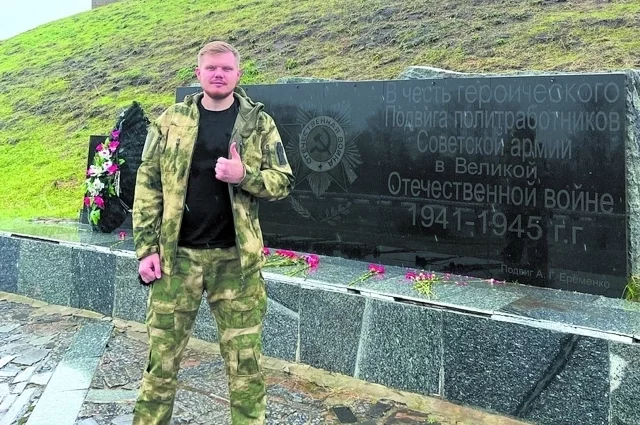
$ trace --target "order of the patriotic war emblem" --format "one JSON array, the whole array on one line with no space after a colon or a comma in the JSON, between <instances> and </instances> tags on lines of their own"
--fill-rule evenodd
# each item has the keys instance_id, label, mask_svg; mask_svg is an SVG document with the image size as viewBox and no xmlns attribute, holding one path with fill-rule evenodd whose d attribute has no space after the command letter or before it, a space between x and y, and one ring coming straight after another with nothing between
<instances>
[{"instance_id":1,"label":"order of the patriotic war emblem","mask_svg":"<svg viewBox=\"0 0 640 425\"><path fill-rule=\"evenodd\" d=\"M350 134L350 121L351 109L347 103L336 104L319 111L312 106L308 107L303 106L297 107L296 124L284 127L290 137L287 146L287 154L296 175L296 187L307 185L317 199L325 194L337 191L348 192L348 188L357 179L356 168L362 163L355 139L355 135ZM302 197L289 196L294 209L302 216L317 222L325 222L332 225L349 213L351 202L342 203L328 208L320 215L311 213L303 204Z\"/></svg>"}]
</instances>

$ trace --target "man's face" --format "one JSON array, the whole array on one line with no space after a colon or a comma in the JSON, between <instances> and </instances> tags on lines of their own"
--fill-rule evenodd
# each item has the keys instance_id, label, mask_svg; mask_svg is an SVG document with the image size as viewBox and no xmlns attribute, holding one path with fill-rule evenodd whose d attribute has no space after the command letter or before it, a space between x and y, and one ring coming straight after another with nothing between
<instances>
[{"instance_id":1,"label":"man's face","mask_svg":"<svg viewBox=\"0 0 640 425\"><path fill-rule=\"evenodd\" d=\"M196 69L196 75L205 93L210 97L216 100L221 100L230 96L240 80L241 73L236 62L235 56L230 52L227 52L213 55L209 54L205 55L200 59L200 64Z\"/></svg>"}]
</instances>

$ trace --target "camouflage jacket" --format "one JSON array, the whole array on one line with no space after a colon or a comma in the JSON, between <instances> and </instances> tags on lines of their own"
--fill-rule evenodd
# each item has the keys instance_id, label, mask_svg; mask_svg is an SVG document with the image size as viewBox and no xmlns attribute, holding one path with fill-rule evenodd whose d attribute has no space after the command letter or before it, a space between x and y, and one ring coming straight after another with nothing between
<instances>
[{"instance_id":1,"label":"camouflage jacket","mask_svg":"<svg viewBox=\"0 0 640 425\"><path fill-rule=\"evenodd\" d=\"M193 151L197 137L199 117L197 104L204 94L197 93L170 107L150 125L143 150L141 164L138 168L132 217L135 252L138 260L155 252L160 254L162 272L170 275L173 273ZM236 88L234 95L239 101L240 106L229 144L235 142L246 171L245 179L237 185L229 184L236 237L236 246L239 251L243 276L256 270L264 265L263 239L258 216L258 198L266 200L279 200L285 198L292 189L294 178L274 121L263 109L264 105L251 100L241 88Z\"/></svg>"}]
</instances>

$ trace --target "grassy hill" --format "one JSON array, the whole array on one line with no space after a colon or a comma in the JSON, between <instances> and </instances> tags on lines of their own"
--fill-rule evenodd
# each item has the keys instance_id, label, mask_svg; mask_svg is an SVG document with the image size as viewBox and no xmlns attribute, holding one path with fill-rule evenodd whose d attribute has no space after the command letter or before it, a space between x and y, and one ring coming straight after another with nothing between
<instances>
[{"instance_id":1,"label":"grassy hill","mask_svg":"<svg viewBox=\"0 0 640 425\"><path fill-rule=\"evenodd\" d=\"M137 99L152 119L173 101L175 87L193 82L193 70L197 49L209 40L223 38L237 45L242 53L245 71L244 83L269 82L286 75L333 77L339 79L388 79L396 77L406 66L427 64L459 71L509 72L519 70L594 71L640 67L640 2L636 0L616 1L588 0L553 1L535 0L223 0L214 1L180 0L127 0L48 24L0 43L0 168L3 177L0 186L0 218L27 218L44 217L75 218L80 208L89 134L104 134L112 127L119 111Z\"/></svg>"}]
</instances>

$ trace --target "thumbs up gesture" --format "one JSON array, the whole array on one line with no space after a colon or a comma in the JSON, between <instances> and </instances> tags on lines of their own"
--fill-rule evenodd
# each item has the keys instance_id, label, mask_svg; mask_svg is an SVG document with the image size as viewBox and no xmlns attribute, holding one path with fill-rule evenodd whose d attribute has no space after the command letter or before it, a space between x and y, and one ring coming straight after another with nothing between
<instances>
[{"instance_id":1,"label":"thumbs up gesture","mask_svg":"<svg viewBox=\"0 0 640 425\"><path fill-rule=\"evenodd\" d=\"M244 177L244 166L242 163L239 153L237 152L236 143L232 143L230 148L231 158L229 159L222 157L218 158L215 170L217 179L224 182L234 184L240 183Z\"/></svg>"}]
</instances>

